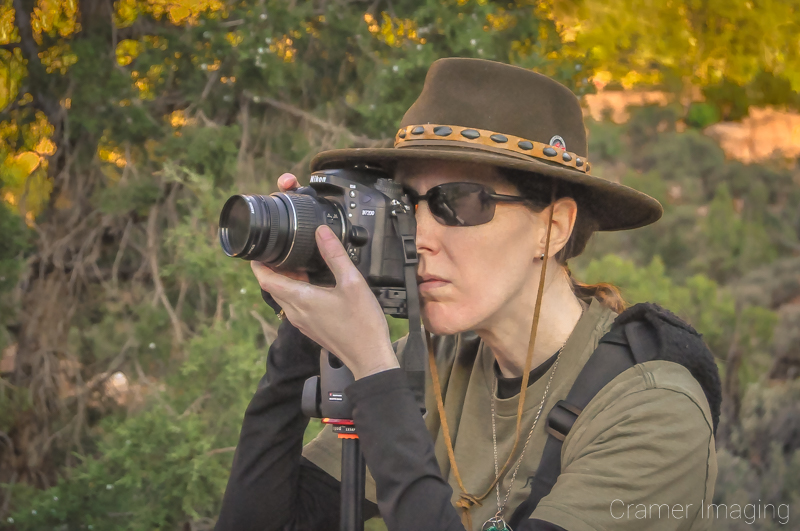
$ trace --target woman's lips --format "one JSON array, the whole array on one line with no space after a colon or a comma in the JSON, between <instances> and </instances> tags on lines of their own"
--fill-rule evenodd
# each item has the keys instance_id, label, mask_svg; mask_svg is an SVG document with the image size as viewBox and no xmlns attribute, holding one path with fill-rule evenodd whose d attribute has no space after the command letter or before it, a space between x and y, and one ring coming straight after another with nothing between
<instances>
[{"instance_id":1,"label":"woman's lips","mask_svg":"<svg viewBox=\"0 0 800 531\"><path fill-rule=\"evenodd\" d=\"M419 292L428 292L447 285L451 283L442 279L434 278L429 278L431 279L424 280L419 283Z\"/></svg>"}]
</instances>

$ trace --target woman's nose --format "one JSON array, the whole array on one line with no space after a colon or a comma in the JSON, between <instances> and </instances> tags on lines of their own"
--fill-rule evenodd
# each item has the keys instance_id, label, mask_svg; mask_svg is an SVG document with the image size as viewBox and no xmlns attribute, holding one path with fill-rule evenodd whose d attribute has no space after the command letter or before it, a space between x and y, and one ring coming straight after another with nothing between
<instances>
[{"instance_id":1,"label":"woman's nose","mask_svg":"<svg viewBox=\"0 0 800 531\"><path fill-rule=\"evenodd\" d=\"M431 213L426 201L420 201L417 206L415 215L416 225L416 245L418 253L426 252L432 254L437 253L440 249L440 232L442 225L437 222Z\"/></svg>"}]
</instances>

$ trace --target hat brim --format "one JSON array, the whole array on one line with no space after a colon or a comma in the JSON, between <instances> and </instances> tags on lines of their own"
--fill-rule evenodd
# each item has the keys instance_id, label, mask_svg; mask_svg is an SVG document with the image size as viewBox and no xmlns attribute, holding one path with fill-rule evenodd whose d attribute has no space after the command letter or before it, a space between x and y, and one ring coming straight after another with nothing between
<instances>
[{"instance_id":1,"label":"hat brim","mask_svg":"<svg viewBox=\"0 0 800 531\"><path fill-rule=\"evenodd\" d=\"M646 226L660 219L663 213L663 207L657 200L632 188L575 170L533 159L525 160L496 153L475 149L447 146L420 146L399 148L355 148L324 151L315 156L310 164L312 172L324 169L351 167L358 164L376 165L387 171L393 171L397 162L403 160L446 160L490 164L495 166L538 173L584 186L588 192L589 202L578 206L589 209L598 224L598 230L613 231L632 229Z\"/></svg>"}]
</instances>

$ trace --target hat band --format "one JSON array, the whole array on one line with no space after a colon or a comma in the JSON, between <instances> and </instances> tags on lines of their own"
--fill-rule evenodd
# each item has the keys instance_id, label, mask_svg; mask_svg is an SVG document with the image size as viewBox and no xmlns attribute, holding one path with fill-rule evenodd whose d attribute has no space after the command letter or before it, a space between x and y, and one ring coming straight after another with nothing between
<instances>
[{"instance_id":1,"label":"hat band","mask_svg":"<svg viewBox=\"0 0 800 531\"><path fill-rule=\"evenodd\" d=\"M590 166L586 159L562 148L512 135L507 135L500 133L456 125L424 124L426 125L409 125L400 129L394 137L394 147L399 148L420 145L435 145L437 141L449 145L465 145L465 147L477 147L501 153L505 151L510 155L523 155L527 158L533 158L556 163L588 174Z\"/></svg>"},{"instance_id":2,"label":"hat band","mask_svg":"<svg viewBox=\"0 0 800 531\"><path fill-rule=\"evenodd\" d=\"M520 137L479 129L459 126L430 124L412 125L401 128L395 136L394 148L412 147L416 145L434 145L437 141L449 145L457 144L497 152L510 152L509 155L523 155L527 158L534 158L572 168L587 174L590 170L590 164L586 159L559 147L533 141Z\"/></svg>"}]
</instances>

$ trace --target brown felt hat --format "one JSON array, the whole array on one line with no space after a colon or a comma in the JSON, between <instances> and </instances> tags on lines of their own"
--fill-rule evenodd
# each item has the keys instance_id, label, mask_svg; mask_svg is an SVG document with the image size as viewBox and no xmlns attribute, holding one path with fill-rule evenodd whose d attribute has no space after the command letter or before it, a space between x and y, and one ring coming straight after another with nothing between
<instances>
[{"instance_id":1,"label":"brown felt hat","mask_svg":"<svg viewBox=\"0 0 800 531\"><path fill-rule=\"evenodd\" d=\"M632 188L591 175L586 132L579 100L568 88L545 76L526 69L488 60L460 58L448 58L435 61L429 69L421 94L403 117L392 148L360 148L331 150L319 153L311 162L311 171L367 164L392 171L399 160L434 159L472 162L531 172L531 178L544 175L581 185L585 189L578 209L587 208L598 223L598 230L610 231L637 228L654 222L662 216L663 208L657 200Z\"/></svg>"}]
</instances>

